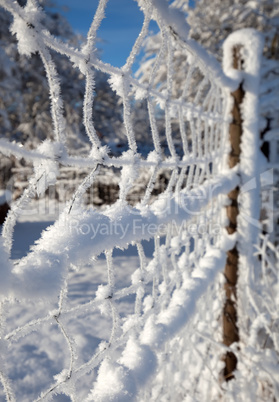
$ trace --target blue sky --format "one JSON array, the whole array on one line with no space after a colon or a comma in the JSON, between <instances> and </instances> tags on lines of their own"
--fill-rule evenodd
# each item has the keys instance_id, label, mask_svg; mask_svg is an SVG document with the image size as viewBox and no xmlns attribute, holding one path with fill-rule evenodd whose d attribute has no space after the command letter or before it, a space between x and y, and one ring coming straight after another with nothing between
<instances>
[{"instance_id":1,"label":"blue sky","mask_svg":"<svg viewBox=\"0 0 279 402\"><path fill-rule=\"evenodd\" d=\"M102 58L105 61L119 67L123 65L142 26L143 20L143 15L138 6L136 1L132 0L109 0L106 12L106 16L101 25L98 35L104 42L100 45L103 49ZM61 6L67 6L69 12L62 12L66 17L75 31L86 35L92 21L93 16L98 4L98 0L56 0L56 3L59 7L61 13Z\"/></svg>"}]
</instances>

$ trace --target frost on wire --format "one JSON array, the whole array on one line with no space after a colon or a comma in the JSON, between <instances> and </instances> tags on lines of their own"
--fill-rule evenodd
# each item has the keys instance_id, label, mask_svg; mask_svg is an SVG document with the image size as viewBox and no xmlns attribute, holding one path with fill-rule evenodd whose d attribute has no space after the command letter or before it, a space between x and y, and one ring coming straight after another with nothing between
<instances>
[{"instance_id":1,"label":"frost on wire","mask_svg":"<svg viewBox=\"0 0 279 402\"><path fill-rule=\"evenodd\" d=\"M240 175L247 180L255 173L255 160L249 155L236 170L227 167L227 156L230 148L228 138L231 108L230 92L237 88L243 77L225 75L217 61L188 36L190 28L181 13L169 6L165 0L138 0L139 7L144 16L143 26L123 68L117 68L101 61L96 50L97 31L105 15L106 0L100 0L85 43L77 50L51 35L41 23L43 11L34 0L28 0L25 8L10 0L0 0L0 5L13 15L11 33L17 36L19 53L30 57L39 52L48 79L54 136L54 141L45 140L36 150L31 151L0 139L0 152L25 158L33 163L34 173L20 199L14 202L4 225L0 244L1 274L0 288L2 304L0 354L4 364L0 370L4 393L7 400L50 400L57 395L67 395L72 401L143 400L163 400L161 396L179 399L197 392L201 399L206 395L213 399L220 395L220 384L214 372L220 372L222 365L221 331L218 322L223 302L222 277L227 251L233 248L237 239L226 232L225 206L227 202L226 194L240 184ZM10 258L16 221L34 197L43 197L47 189L59 180L59 168L68 166L91 168L90 172L74 193L54 224L47 228L26 256L15 261ZM67 136L58 73L51 55L53 51L67 56L85 78L83 121L92 148L86 157L71 157L66 145ZM106 73L111 87L118 95L123 106L123 125L128 149L120 155L114 155L102 143L96 131L92 114L96 70ZM27 338L34 341L40 351L47 350L47 364L42 368L40 358L33 361L36 388L11 379L11 366L7 351L23 347ZM82 198L100 173L101 168L120 169L118 201L100 209L85 206ZM143 49L151 19L156 22L160 31L160 43L155 57L149 61L150 73L147 81L141 74L137 77L131 72L136 59ZM136 141L132 112L139 100L145 102L152 148L146 157ZM71 290L79 274L98 282L90 299L82 302L71 299ZM246 104L247 142L257 128L252 116L257 106L252 94ZM186 62L182 67L185 78L184 85L177 87L174 55L176 51L184 52ZM142 173L149 179L136 205L127 201ZM154 197L154 186L162 169L169 172L169 180L165 190ZM19 325L12 320L19 302L24 312ZM160 69L165 69L165 82L156 81ZM233 44L227 43L228 60ZM252 32L243 34L249 43ZM118 250L128 250L122 259ZM249 240L255 240L249 227ZM247 85L247 92L254 85L254 81ZM249 197L243 201L249 204L253 201ZM235 41L243 43L243 35ZM198 380L202 372L203 384ZM243 223L243 233L248 229ZM254 219L258 211L255 205Z\"/></svg>"}]
</instances>

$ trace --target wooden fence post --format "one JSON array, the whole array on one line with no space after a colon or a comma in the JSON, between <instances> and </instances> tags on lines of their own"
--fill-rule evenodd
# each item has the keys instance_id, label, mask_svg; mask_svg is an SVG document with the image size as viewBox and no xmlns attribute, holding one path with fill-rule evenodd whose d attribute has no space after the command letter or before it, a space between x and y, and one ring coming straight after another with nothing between
<instances>
[{"instance_id":1,"label":"wooden fence post","mask_svg":"<svg viewBox=\"0 0 279 402\"><path fill-rule=\"evenodd\" d=\"M239 258L238 254L237 245L233 249L227 252L227 259L224 273L226 281L225 284L225 303L223 311L223 343L227 346L239 341L239 333L237 323L237 310L236 306L237 294L236 290L238 273L238 262ZM245 94L241 83L239 88L231 94L233 98L232 119L229 129L229 133L231 148L228 162L231 169L238 164L240 160L240 147L242 131L241 105ZM229 221L227 228L229 234L236 232L237 226L237 217L239 213L238 201L239 191L238 186L227 195L232 202L227 207L227 214ZM225 364L224 373L224 377L227 382L234 377L233 373L237 365L237 358L233 352L227 352L224 358ZM236 69L241 69L240 47L235 47L233 57L233 67Z\"/></svg>"}]
</instances>

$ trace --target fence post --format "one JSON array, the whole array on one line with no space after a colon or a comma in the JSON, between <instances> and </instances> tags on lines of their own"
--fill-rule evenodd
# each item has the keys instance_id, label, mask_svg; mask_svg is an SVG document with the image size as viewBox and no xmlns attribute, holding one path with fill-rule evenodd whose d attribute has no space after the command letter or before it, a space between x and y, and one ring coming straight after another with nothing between
<instances>
[{"instance_id":1,"label":"fence post","mask_svg":"<svg viewBox=\"0 0 279 402\"><path fill-rule=\"evenodd\" d=\"M260 117L259 102L261 61L264 43L262 35L255 30L247 28L235 32L228 37L224 44L224 73L239 82L238 88L231 94L233 102L232 109L232 122L229 128L229 132L231 147L228 163L231 168L237 165L240 178L240 186L227 194L232 203L227 207L227 215L229 222L227 230L230 235L237 231L235 247L227 253L227 260L224 274L226 279L225 288L226 298L223 313L223 343L227 346L239 341L239 337L244 342L249 330L249 322L248 318L251 310L247 304L246 293L251 291L257 276L258 263L255 253L260 227L259 221L260 215L260 190L259 145L259 121ZM233 373L237 366L237 359L234 353L228 352L224 358L225 363L224 378L228 381L234 378Z\"/></svg>"},{"instance_id":2,"label":"fence post","mask_svg":"<svg viewBox=\"0 0 279 402\"><path fill-rule=\"evenodd\" d=\"M227 346L239 341L239 333L237 325L237 320L236 297L237 299L236 289L238 273L238 261L239 257L236 245L232 250L228 251L224 274L225 276L225 303L223 311L223 343ZM228 163L231 169L240 162L240 147L242 132L243 132L242 125L241 106L245 93L241 82L237 90L231 93L233 100L232 117L232 121L229 128L229 135L231 147ZM227 211L228 223L227 230L229 234L235 233L237 229L237 218L239 214L238 198L239 194L239 188L237 187L228 194L228 197L231 201L230 205L226 207ZM233 378L233 373L237 364L237 359L233 352L227 352L224 359L225 363L224 373L224 377L227 381ZM241 68L240 46L236 46L233 50L233 66L235 70Z\"/></svg>"}]
</instances>

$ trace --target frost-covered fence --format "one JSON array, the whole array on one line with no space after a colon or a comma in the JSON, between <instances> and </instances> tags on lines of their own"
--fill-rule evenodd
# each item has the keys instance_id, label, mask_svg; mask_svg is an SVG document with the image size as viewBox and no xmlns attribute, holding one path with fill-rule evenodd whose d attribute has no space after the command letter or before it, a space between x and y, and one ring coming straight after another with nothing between
<instances>
[{"instance_id":1,"label":"frost-covered fence","mask_svg":"<svg viewBox=\"0 0 279 402\"><path fill-rule=\"evenodd\" d=\"M181 400L188 395L200 398L214 399L223 394L225 389L218 379L223 367L222 357L227 348L221 344L222 336L220 321L224 301L222 272L226 262L226 252L238 244L240 252L240 265L246 272L257 266L252 252L258 236L253 224L258 223L258 187L243 195L239 233L230 236L225 229L227 222L225 208L228 202L227 194L236 187L258 179L256 167L257 142L257 81L261 41L254 31L244 31L226 43L225 74L216 60L188 36L189 30L183 15L168 7L165 1L138 1L144 17L143 27L124 66L117 68L101 61L95 48L98 28L104 16L107 1L101 0L84 44L80 49L75 49L53 37L41 23L42 11L35 0L28 0L24 8L10 0L0 0L0 5L10 12L14 20L10 30L17 36L19 53L30 56L38 52L45 67L50 89L51 109L55 141L46 141L33 151L1 139L0 149L3 154L24 158L34 164L34 174L21 198L13 204L3 229L1 244L1 362L0 373L6 400L66 400L100 401L115 400ZM46 190L58 180L61 166L91 169L53 225L47 228L25 257L14 261L10 258L16 221L34 196L43 197ZM92 147L87 157L72 157L65 144L67 135L58 75L52 56L52 51L66 55L85 77L83 122ZM108 74L110 84L123 104L123 125L127 139L127 150L119 156L112 155L96 133L92 112L95 69ZM228 134L232 104L230 94L245 79L247 94L244 109L243 157L238 165L230 169L227 162L230 149ZM102 209L86 208L83 203L84 195L97 179L101 169L119 171L119 195L116 202ZM157 23L161 35L156 58L150 60L151 72L148 83L134 76L131 70L137 56L142 50L151 19ZM145 158L135 138L134 119L140 101L144 104L149 136L152 140L152 149ZM233 71L231 62L232 46L243 43L245 66L244 72ZM140 184L138 178L144 176L147 184L137 205L129 202L129 197ZM159 195L153 192L162 171L170 173L166 189ZM175 51L185 54L185 64L174 68ZM176 85L176 73L186 75L183 87ZM165 82L157 82L158 71L165 74Z\"/></svg>"}]
</instances>

